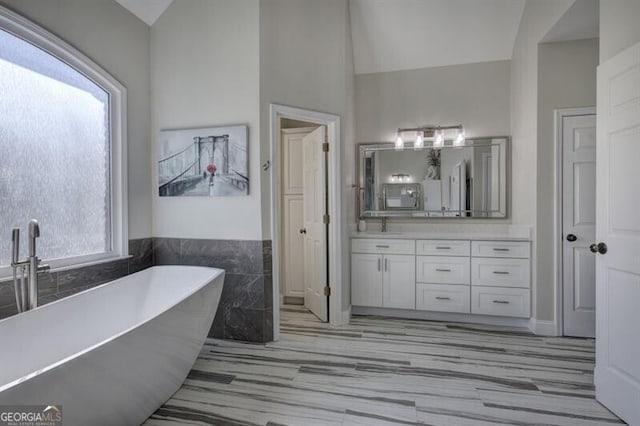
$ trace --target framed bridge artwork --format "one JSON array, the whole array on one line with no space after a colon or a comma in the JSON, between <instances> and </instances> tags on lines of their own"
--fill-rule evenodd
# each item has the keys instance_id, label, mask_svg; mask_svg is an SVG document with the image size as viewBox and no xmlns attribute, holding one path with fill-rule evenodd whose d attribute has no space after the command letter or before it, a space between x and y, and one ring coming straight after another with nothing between
<instances>
[{"instance_id":1,"label":"framed bridge artwork","mask_svg":"<svg viewBox=\"0 0 640 426\"><path fill-rule=\"evenodd\" d=\"M161 130L159 136L158 177L159 196L235 196L248 195L249 187L248 162L248 129L244 124L232 126L168 130Z\"/></svg>"}]
</instances>

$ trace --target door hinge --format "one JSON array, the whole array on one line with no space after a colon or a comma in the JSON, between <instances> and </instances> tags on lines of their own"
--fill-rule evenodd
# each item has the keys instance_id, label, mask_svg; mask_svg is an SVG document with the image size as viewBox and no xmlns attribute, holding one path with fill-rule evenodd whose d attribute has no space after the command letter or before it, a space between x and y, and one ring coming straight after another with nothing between
<instances>
[{"instance_id":1,"label":"door hinge","mask_svg":"<svg viewBox=\"0 0 640 426\"><path fill-rule=\"evenodd\" d=\"M328 142L324 142L322 145L322 148L323 152L329 152L329 144Z\"/></svg>"},{"instance_id":2,"label":"door hinge","mask_svg":"<svg viewBox=\"0 0 640 426\"><path fill-rule=\"evenodd\" d=\"M324 289L324 296L330 296L331 294L331 287L329 286L325 286Z\"/></svg>"},{"instance_id":3,"label":"door hinge","mask_svg":"<svg viewBox=\"0 0 640 426\"><path fill-rule=\"evenodd\" d=\"M330 222L330 216L328 214L324 214L326 215L323 215L323 224L329 224Z\"/></svg>"}]
</instances>

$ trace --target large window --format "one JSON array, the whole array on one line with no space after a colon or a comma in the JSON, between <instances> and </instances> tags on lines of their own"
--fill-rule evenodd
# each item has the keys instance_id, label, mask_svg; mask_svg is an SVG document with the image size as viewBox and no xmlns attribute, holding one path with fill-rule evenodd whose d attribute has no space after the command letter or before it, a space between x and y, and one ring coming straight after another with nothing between
<instances>
[{"instance_id":1,"label":"large window","mask_svg":"<svg viewBox=\"0 0 640 426\"><path fill-rule=\"evenodd\" d=\"M124 88L90 60L54 36L0 7L0 269L0 275L6 275L10 257L10 230L16 226L22 229L22 257L26 255L26 223L34 217L41 223L41 236L38 240L38 255L56 266L93 261L126 253L124 190L123 114Z\"/></svg>"}]
</instances>

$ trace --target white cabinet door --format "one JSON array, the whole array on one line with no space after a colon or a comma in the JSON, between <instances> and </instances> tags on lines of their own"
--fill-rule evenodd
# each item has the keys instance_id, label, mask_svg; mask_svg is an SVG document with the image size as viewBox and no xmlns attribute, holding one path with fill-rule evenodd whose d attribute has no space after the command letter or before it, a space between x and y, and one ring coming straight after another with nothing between
<instances>
[{"instance_id":1,"label":"white cabinet door","mask_svg":"<svg viewBox=\"0 0 640 426\"><path fill-rule=\"evenodd\" d=\"M351 301L352 305L357 306L382 307L383 294L382 283L382 255L374 254L352 254L351 269Z\"/></svg>"},{"instance_id":2,"label":"white cabinet door","mask_svg":"<svg viewBox=\"0 0 640 426\"><path fill-rule=\"evenodd\" d=\"M411 255L385 255L382 257L383 269L383 301L382 306L388 308L392 308L415 309L415 256Z\"/></svg>"}]
</instances>

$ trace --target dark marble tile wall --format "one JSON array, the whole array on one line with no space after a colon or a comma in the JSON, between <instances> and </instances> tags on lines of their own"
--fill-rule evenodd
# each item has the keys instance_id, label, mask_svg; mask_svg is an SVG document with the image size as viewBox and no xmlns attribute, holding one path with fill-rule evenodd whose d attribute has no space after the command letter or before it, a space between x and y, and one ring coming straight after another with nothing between
<instances>
[{"instance_id":1,"label":"dark marble tile wall","mask_svg":"<svg viewBox=\"0 0 640 426\"><path fill-rule=\"evenodd\" d=\"M152 238L141 239L129 240L129 248L130 258L70 269L45 273L39 276L39 285L38 297L40 306L73 294L146 268L153 265ZM16 314L17 312L13 282L11 281L0 282L0 319Z\"/></svg>"},{"instance_id":2,"label":"dark marble tile wall","mask_svg":"<svg viewBox=\"0 0 640 426\"><path fill-rule=\"evenodd\" d=\"M271 241L214 240L200 239L153 238L153 261L155 265L173 264L207 266L225 269L226 278L216 316L209 333L209 337L261 342L273 341L272 278Z\"/></svg>"}]
</instances>

